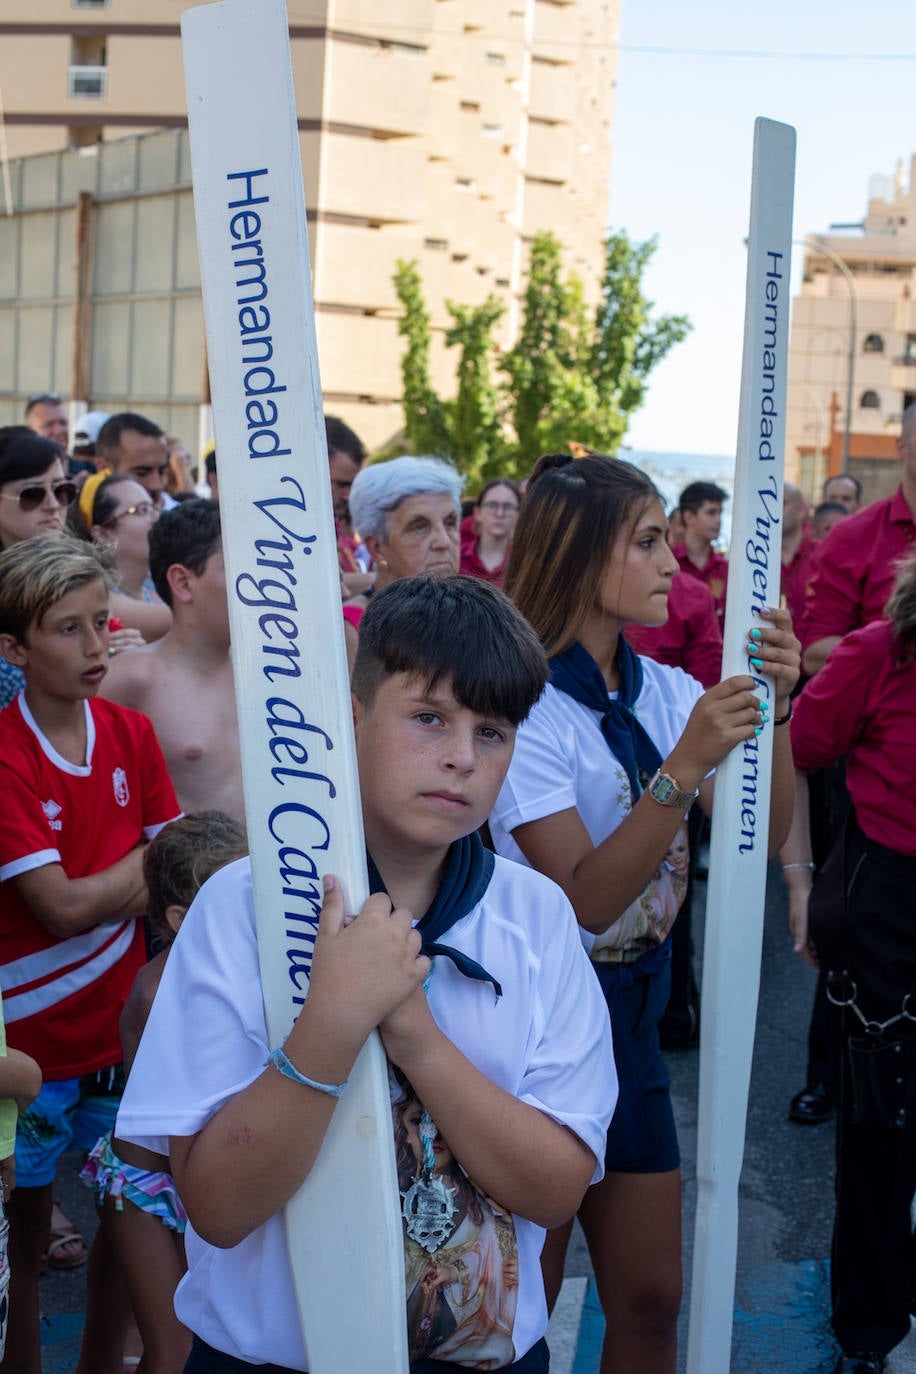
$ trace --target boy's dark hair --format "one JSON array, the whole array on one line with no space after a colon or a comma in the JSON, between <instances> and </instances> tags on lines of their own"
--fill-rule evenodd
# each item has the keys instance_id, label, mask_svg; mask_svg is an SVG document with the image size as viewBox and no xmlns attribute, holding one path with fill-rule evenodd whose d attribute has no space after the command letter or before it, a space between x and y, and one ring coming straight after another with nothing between
<instances>
[{"instance_id":1,"label":"boy's dark hair","mask_svg":"<svg viewBox=\"0 0 916 1374\"><path fill-rule=\"evenodd\" d=\"M216 451L215 448L206 454L205 461L205 472L208 477L212 476L217 470L217 462Z\"/></svg>"},{"instance_id":2,"label":"boy's dark hair","mask_svg":"<svg viewBox=\"0 0 916 1374\"><path fill-rule=\"evenodd\" d=\"M114 415L103 425L96 439L96 455L110 460L118 454L123 432L129 430L148 437L164 437L164 431L154 422L143 416L132 412L122 412Z\"/></svg>"},{"instance_id":3,"label":"boy's dark hair","mask_svg":"<svg viewBox=\"0 0 916 1374\"><path fill-rule=\"evenodd\" d=\"M149 895L147 913L158 934L169 943L173 937L166 920L166 910L173 905L187 908L204 882L220 868L247 854L248 845L245 827L221 811L205 811L186 815L164 827L149 844L143 855L143 872Z\"/></svg>"},{"instance_id":4,"label":"boy's dark hair","mask_svg":"<svg viewBox=\"0 0 916 1374\"><path fill-rule=\"evenodd\" d=\"M826 515L839 514L845 518L849 513L845 505L839 502L831 500L825 500L820 503L813 512L812 517L812 523Z\"/></svg>"},{"instance_id":5,"label":"boy's dark hair","mask_svg":"<svg viewBox=\"0 0 916 1374\"><path fill-rule=\"evenodd\" d=\"M402 673L421 677L430 691L443 679L449 679L456 699L469 710L518 725L525 719L544 688L548 674L546 659L534 632L503 593L481 580L465 576L436 579L426 576L399 579L373 597L361 621L352 684L354 695L368 707L384 679Z\"/></svg>"},{"instance_id":6,"label":"boy's dark hair","mask_svg":"<svg viewBox=\"0 0 916 1374\"><path fill-rule=\"evenodd\" d=\"M21 644L27 643L29 628L40 624L45 614L65 596L93 582L101 582L106 589L112 586L112 578L94 545L65 534L23 540L0 553L0 634L8 634Z\"/></svg>"},{"instance_id":7,"label":"boy's dark hair","mask_svg":"<svg viewBox=\"0 0 916 1374\"><path fill-rule=\"evenodd\" d=\"M362 466L367 456L365 446L353 430L337 417L325 416L326 437L329 456L337 452L342 452L351 458L358 466Z\"/></svg>"},{"instance_id":8,"label":"boy's dark hair","mask_svg":"<svg viewBox=\"0 0 916 1374\"><path fill-rule=\"evenodd\" d=\"M42 476L55 462L61 462L63 454L60 446L51 440L41 436L26 425L13 425L0 428L0 484Z\"/></svg>"},{"instance_id":9,"label":"boy's dark hair","mask_svg":"<svg viewBox=\"0 0 916 1374\"><path fill-rule=\"evenodd\" d=\"M690 484L681 491L678 505L682 514L686 511L697 513L704 503L710 502L721 505L728 500L728 493L715 483L704 481L698 481Z\"/></svg>"},{"instance_id":10,"label":"boy's dark hair","mask_svg":"<svg viewBox=\"0 0 916 1374\"><path fill-rule=\"evenodd\" d=\"M222 545L219 503L210 499L195 498L180 503L174 508L161 514L151 528L149 538L150 573L157 592L166 605L172 606L172 595L167 576L168 568L179 563L198 576L202 574L209 559L220 550Z\"/></svg>"}]
</instances>

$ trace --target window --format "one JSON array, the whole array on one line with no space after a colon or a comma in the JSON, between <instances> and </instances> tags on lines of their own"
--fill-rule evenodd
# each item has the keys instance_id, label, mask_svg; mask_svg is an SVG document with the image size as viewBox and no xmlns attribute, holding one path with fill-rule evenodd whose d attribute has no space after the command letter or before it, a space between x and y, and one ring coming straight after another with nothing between
<instances>
[{"instance_id":1,"label":"window","mask_svg":"<svg viewBox=\"0 0 916 1374\"><path fill-rule=\"evenodd\" d=\"M69 78L69 95L73 98L100 98L105 97L107 70L104 66L75 65L70 67Z\"/></svg>"},{"instance_id":2,"label":"window","mask_svg":"<svg viewBox=\"0 0 916 1374\"><path fill-rule=\"evenodd\" d=\"M504 53L494 52L487 52L485 55L485 61L487 65L496 66L504 66L506 59Z\"/></svg>"},{"instance_id":3,"label":"window","mask_svg":"<svg viewBox=\"0 0 916 1374\"><path fill-rule=\"evenodd\" d=\"M880 399L877 392L870 390L863 392L859 402L862 409L880 409Z\"/></svg>"},{"instance_id":4,"label":"window","mask_svg":"<svg viewBox=\"0 0 916 1374\"><path fill-rule=\"evenodd\" d=\"M108 6L110 0L71 0L73 8L104 8Z\"/></svg>"},{"instance_id":5,"label":"window","mask_svg":"<svg viewBox=\"0 0 916 1374\"><path fill-rule=\"evenodd\" d=\"M866 353L884 353L884 340L879 334L871 333L865 339L862 350Z\"/></svg>"}]
</instances>

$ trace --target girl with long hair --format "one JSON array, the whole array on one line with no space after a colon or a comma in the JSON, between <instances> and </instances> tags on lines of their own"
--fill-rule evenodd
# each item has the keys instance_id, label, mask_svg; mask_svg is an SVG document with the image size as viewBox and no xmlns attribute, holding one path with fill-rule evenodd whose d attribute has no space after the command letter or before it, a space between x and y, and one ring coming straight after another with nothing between
<instances>
[{"instance_id":1,"label":"girl with long hair","mask_svg":"<svg viewBox=\"0 0 916 1374\"><path fill-rule=\"evenodd\" d=\"M679 1154L666 1069L660 1054L657 1027L670 987L670 930L686 885L686 862L665 862L670 849L683 857L687 812L695 799L710 810L716 766L734 746L756 740L769 719L775 730L769 850L777 852L791 820L793 777L788 730L789 698L798 676L799 649L787 612L769 609L748 627L756 674L774 679L773 715L750 676L735 676L707 690L682 671L636 655L621 633L627 624L661 625L666 621L668 594L679 567L666 542L667 523L661 498L649 478L632 465L595 454L578 459L548 454L535 467L515 533L505 588L540 636L551 663L551 681L517 736L515 755L489 824L496 850L545 873L564 889L574 908L609 1007L621 1093L608 1138L605 1178L587 1192L580 1213L607 1322L601 1374L673 1374L676 1356L676 1324L681 1295ZM549 1233L542 1261L549 1302L559 1291L571 1224Z\"/></svg>"}]
</instances>

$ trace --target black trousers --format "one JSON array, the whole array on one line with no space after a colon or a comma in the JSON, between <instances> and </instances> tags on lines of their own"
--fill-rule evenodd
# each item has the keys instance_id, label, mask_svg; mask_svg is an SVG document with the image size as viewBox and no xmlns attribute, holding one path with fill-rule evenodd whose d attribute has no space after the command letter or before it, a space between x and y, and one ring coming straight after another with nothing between
<instances>
[{"instance_id":1,"label":"black trousers","mask_svg":"<svg viewBox=\"0 0 916 1374\"><path fill-rule=\"evenodd\" d=\"M913 1274L910 1205L916 1190L916 1022L899 1021L882 1034L869 1033L848 1007L841 1014L843 1059L836 1157L836 1208L831 1261L833 1328L843 1350L888 1353L908 1334ZM834 866L834 880L841 885L844 898L825 931L825 911L815 912L814 937L827 967L847 969L856 987L855 1001L865 1016L879 1023L897 1015L916 980L916 858L905 857L866 839L853 820L846 835L844 863Z\"/></svg>"},{"instance_id":2,"label":"black trousers","mask_svg":"<svg viewBox=\"0 0 916 1374\"><path fill-rule=\"evenodd\" d=\"M820 873L834 844L845 828L850 804L845 782L846 762L844 758L815 773L809 774L809 798L812 857ZM824 1082L838 1097L841 1077L841 1038L839 1021L826 996L824 973L820 973L816 986L808 1035L807 1087Z\"/></svg>"}]
</instances>

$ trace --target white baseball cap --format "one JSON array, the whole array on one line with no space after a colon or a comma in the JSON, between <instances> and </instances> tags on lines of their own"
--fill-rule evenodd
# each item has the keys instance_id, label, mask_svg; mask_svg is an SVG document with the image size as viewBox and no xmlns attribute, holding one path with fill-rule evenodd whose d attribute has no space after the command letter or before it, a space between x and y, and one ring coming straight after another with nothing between
<instances>
[{"instance_id":1,"label":"white baseball cap","mask_svg":"<svg viewBox=\"0 0 916 1374\"><path fill-rule=\"evenodd\" d=\"M94 446L97 440L99 432L110 417L109 413L101 411L90 411L79 418L74 429L73 440L74 447L90 445Z\"/></svg>"}]
</instances>

